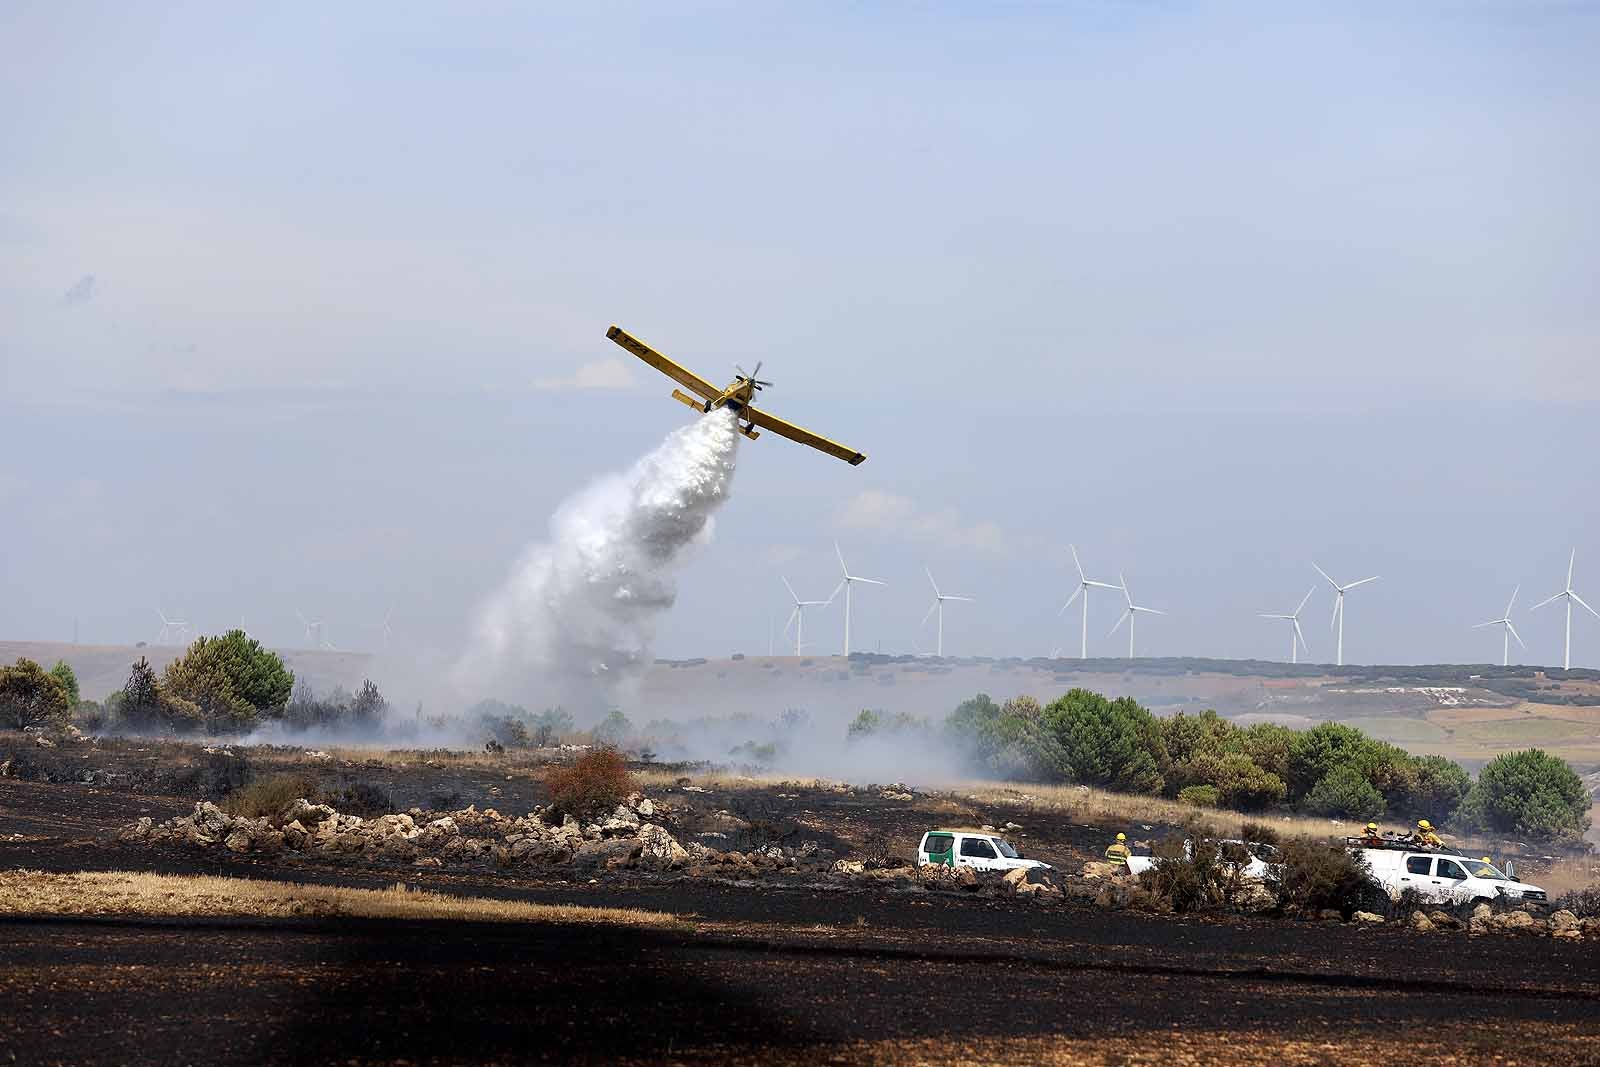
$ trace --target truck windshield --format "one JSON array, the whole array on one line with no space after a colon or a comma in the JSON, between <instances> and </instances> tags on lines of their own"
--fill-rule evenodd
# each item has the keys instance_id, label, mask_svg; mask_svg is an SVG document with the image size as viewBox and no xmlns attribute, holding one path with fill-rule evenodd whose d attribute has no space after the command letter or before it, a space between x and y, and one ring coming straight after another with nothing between
<instances>
[{"instance_id":1,"label":"truck windshield","mask_svg":"<svg viewBox=\"0 0 1600 1067\"><path fill-rule=\"evenodd\" d=\"M1507 880L1505 875L1492 864L1482 861L1468 861L1466 865L1473 877L1495 880Z\"/></svg>"},{"instance_id":2,"label":"truck windshield","mask_svg":"<svg viewBox=\"0 0 1600 1067\"><path fill-rule=\"evenodd\" d=\"M1003 857L1008 858L1020 858L1020 854L1005 839L999 838L993 838L992 841Z\"/></svg>"}]
</instances>

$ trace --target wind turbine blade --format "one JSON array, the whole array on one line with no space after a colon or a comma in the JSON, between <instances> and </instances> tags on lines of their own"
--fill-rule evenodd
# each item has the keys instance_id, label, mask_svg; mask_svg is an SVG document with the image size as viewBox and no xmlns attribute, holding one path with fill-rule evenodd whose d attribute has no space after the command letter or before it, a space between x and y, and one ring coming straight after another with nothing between
<instances>
[{"instance_id":1,"label":"wind turbine blade","mask_svg":"<svg viewBox=\"0 0 1600 1067\"><path fill-rule=\"evenodd\" d=\"M1584 601L1577 593L1573 592L1568 594L1573 600L1598 618L1600 618L1600 612L1598 612Z\"/></svg>"},{"instance_id":2,"label":"wind turbine blade","mask_svg":"<svg viewBox=\"0 0 1600 1067\"><path fill-rule=\"evenodd\" d=\"M1313 586L1298 605L1293 616L1297 618L1310 598L1314 594L1315 586Z\"/></svg>"},{"instance_id":3,"label":"wind turbine blade","mask_svg":"<svg viewBox=\"0 0 1600 1067\"><path fill-rule=\"evenodd\" d=\"M1379 576L1375 575L1350 583L1344 587L1347 590L1352 589L1358 586L1366 584L1373 581L1378 580Z\"/></svg>"},{"instance_id":4,"label":"wind turbine blade","mask_svg":"<svg viewBox=\"0 0 1600 1067\"><path fill-rule=\"evenodd\" d=\"M1337 624L1343 602L1343 595L1336 595L1335 602L1330 620L1330 631Z\"/></svg>"},{"instance_id":5,"label":"wind turbine blade","mask_svg":"<svg viewBox=\"0 0 1600 1067\"><path fill-rule=\"evenodd\" d=\"M1083 583L1089 586L1108 589L1122 589L1119 585L1091 580L1087 580Z\"/></svg>"},{"instance_id":6,"label":"wind turbine blade","mask_svg":"<svg viewBox=\"0 0 1600 1067\"><path fill-rule=\"evenodd\" d=\"M1527 647L1515 629L1514 625L1507 619L1506 624L1507 628L1511 634L1518 642L1525 651Z\"/></svg>"},{"instance_id":7,"label":"wind turbine blade","mask_svg":"<svg viewBox=\"0 0 1600 1067\"><path fill-rule=\"evenodd\" d=\"M800 599L790 583L788 582L786 577L780 575L781 580L795 602L798 603Z\"/></svg>"},{"instance_id":8,"label":"wind turbine blade","mask_svg":"<svg viewBox=\"0 0 1600 1067\"><path fill-rule=\"evenodd\" d=\"M1069 549L1071 552L1075 566L1080 576L1080 581L1087 581L1086 576L1081 565L1078 554L1074 545L1069 544Z\"/></svg>"},{"instance_id":9,"label":"wind turbine blade","mask_svg":"<svg viewBox=\"0 0 1600 1067\"><path fill-rule=\"evenodd\" d=\"M1080 585L1058 611L1058 616L1062 615L1084 592L1084 588Z\"/></svg>"},{"instance_id":10,"label":"wind turbine blade","mask_svg":"<svg viewBox=\"0 0 1600 1067\"><path fill-rule=\"evenodd\" d=\"M1570 590L1572 587L1572 580L1575 561L1575 546L1569 556L1569 566L1566 584L1566 589Z\"/></svg>"},{"instance_id":11,"label":"wind turbine blade","mask_svg":"<svg viewBox=\"0 0 1600 1067\"><path fill-rule=\"evenodd\" d=\"M824 603L826 605L830 605L841 591L845 588L846 582L842 581L839 584Z\"/></svg>"},{"instance_id":12,"label":"wind turbine blade","mask_svg":"<svg viewBox=\"0 0 1600 1067\"><path fill-rule=\"evenodd\" d=\"M1536 610L1553 602L1567 595L1565 591L1552 596L1530 607L1528 610Z\"/></svg>"},{"instance_id":13,"label":"wind turbine blade","mask_svg":"<svg viewBox=\"0 0 1600 1067\"><path fill-rule=\"evenodd\" d=\"M1497 619L1484 622L1478 624L1474 624L1471 628L1482 628L1504 624L1507 621L1503 619Z\"/></svg>"},{"instance_id":14,"label":"wind turbine blade","mask_svg":"<svg viewBox=\"0 0 1600 1067\"><path fill-rule=\"evenodd\" d=\"M971 597L945 594L940 597L940 599L970 602L976 599Z\"/></svg>"},{"instance_id":15,"label":"wind turbine blade","mask_svg":"<svg viewBox=\"0 0 1600 1067\"><path fill-rule=\"evenodd\" d=\"M1295 633L1299 639L1301 645L1307 654L1309 654L1309 647L1305 639L1298 620L1296 617L1293 621L1293 623Z\"/></svg>"},{"instance_id":16,"label":"wind turbine blade","mask_svg":"<svg viewBox=\"0 0 1600 1067\"><path fill-rule=\"evenodd\" d=\"M1514 590L1511 596L1504 614L1505 618L1509 619L1512 613L1512 609L1520 591L1520 583Z\"/></svg>"},{"instance_id":17,"label":"wind turbine blade","mask_svg":"<svg viewBox=\"0 0 1600 1067\"><path fill-rule=\"evenodd\" d=\"M1108 637L1114 635L1121 626L1126 621L1131 617L1133 613L1130 609L1125 611L1119 618L1107 635Z\"/></svg>"},{"instance_id":18,"label":"wind turbine blade","mask_svg":"<svg viewBox=\"0 0 1600 1067\"><path fill-rule=\"evenodd\" d=\"M884 581L855 576L851 576L851 580L868 584L871 584L883 586L888 584Z\"/></svg>"},{"instance_id":19,"label":"wind turbine blade","mask_svg":"<svg viewBox=\"0 0 1600 1067\"><path fill-rule=\"evenodd\" d=\"M1322 577L1327 580L1330 585L1337 590L1339 587L1337 583L1317 564L1313 561L1313 566Z\"/></svg>"},{"instance_id":20,"label":"wind turbine blade","mask_svg":"<svg viewBox=\"0 0 1600 1067\"><path fill-rule=\"evenodd\" d=\"M933 616L938 607L938 601L936 600L922 618L919 624L919 629L926 624L929 618Z\"/></svg>"},{"instance_id":21,"label":"wind turbine blade","mask_svg":"<svg viewBox=\"0 0 1600 1067\"><path fill-rule=\"evenodd\" d=\"M1296 616L1282 614L1258 613L1258 617L1283 620L1293 620Z\"/></svg>"},{"instance_id":22,"label":"wind turbine blade","mask_svg":"<svg viewBox=\"0 0 1600 1067\"><path fill-rule=\"evenodd\" d=\"M1130 608L1132 607L1133 603L1123 572L1119 572L1120 587L1124 593L1125 597Z\"/></svg>"},{"instance_id":23,"label":"wind turbine blade","mask_svg":"<svg viewBox=\"0 0 1600 1067\"><path fill-rule=\"evenodd\" d=\"M1148 608L1149 607L1134 606L1129 609L1132 611L1155 614L1165 615L1168 613L1163 610Z\"/></svg>"},{"instance_id":24,"label":"wind turbine blade","mask_svg":"<svg viewBox=\"0 0 1600 1067\"><path fill-rule=\"evenodd\" d=\"M931 573L931 569L925 568L925 572L928 577L935 594L936 598L939 596L939 589Z\"/></svg>"},{"instance_id":25,"label":"wind turbine blade","mask_svg":"<svg viewBox=\"0 0 1600 1067\"><path fill-rule=\"evenodd\" d=\"M797 604L792 610L787 621L782 634L786 637L794 623L796 618L800 615L802 608Z\"/></svg>"},{"instance_id":26,"label":"wind turbine blade","mask_svg":"<svg viewBox=\"0 0 1600 1067\"><path fill-rule=\"evenodd\" d=\"M848 577L848 569L845 564L839 544L836 540L835 542L836 555L841 566L841 570L844 575Z\"/></svg>"}]
</instances>

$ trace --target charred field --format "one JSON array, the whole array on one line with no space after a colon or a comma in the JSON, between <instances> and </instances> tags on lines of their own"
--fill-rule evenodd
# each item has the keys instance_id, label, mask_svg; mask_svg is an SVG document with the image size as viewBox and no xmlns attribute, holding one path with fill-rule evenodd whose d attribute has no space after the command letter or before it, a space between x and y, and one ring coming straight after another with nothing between
<instances>
[{"instance_id":1,"label":"charred field","mask_svg":"<svg viewBox=\"0 0 1600 1067\"><path fill-rule=\"evenodd\" d=\"M933 824L1014 822L1023 851L1066 871L1100 855L1107 829L1019 796L1005 805L955 795L717 776L680 768L639 770L657 821L684 842L702 835L750 853L781 841L801 862L660 869L511 862L500 852L429 868L408 860L306 851L246 852L118 839L130 822L181 818L218 782L216 754L172 742L109 741L34 752L29 777L0 777L0 870L188 873L374 889L401 884L455 896L665 912L679 921L663 926L468 921L30 914L0 916L0 996L16 1008L0 1017L0 1056L31 1063L190 1062L1051 1063L1363 1063L1399 1053L1463 1062L1594 1063L1600 1056L1600 966L1591 944L1530 936L1476 937L1330 922L1109 911L1071 898L1049 905L983 892L933 892L892 879L848 879L828 873L833 860L906 850ZM325 760L288 748L247 750L256 775L303 773L319 784L415 813L419 824L447 806L521 814L549 801L537 759L441 753L331 753Z\"/></svg>"}]
</instances>

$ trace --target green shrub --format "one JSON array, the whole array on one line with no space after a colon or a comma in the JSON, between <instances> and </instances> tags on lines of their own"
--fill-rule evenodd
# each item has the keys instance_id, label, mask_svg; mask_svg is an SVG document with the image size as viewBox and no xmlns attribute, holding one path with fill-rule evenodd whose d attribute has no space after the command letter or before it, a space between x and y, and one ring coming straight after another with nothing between
<instances>
[{"instance_id":1,"label":"green shrub","mask_svg":"<svg viewBox=\"0 0 1600 1067\"><path fill-rule=\"evenodd\" d=\"M79 683L73 668L63 660L58 659L57 663L47 672L60 683L66 692L69 702L69 707L74 707L80 702L81 696Z\"/></svg>"},{"instance_id":2,"label":"green shrub","mask_svg":"<svg viewBox=\"0 0 1600 1067\"><path fill-rule=\"evenodd\" d=\"M180 658L167 666L162 678L161 691L198 709L200 723L208 733L246 732L257 724L258 718L281 718L292 693L294 678L279 657L237 628L219 637L197 639ZM181 718L188 719L187 708L180 708Z\"/></svg>"},{"instance_id":3,"label":"green shrub","mask_svg":"<svg viewBox=\"0 0 1600 1067\"><path fill-rule=\"evenodd\" d=\"M1184 788L1178 794L1177 799L1179 803L1200 808L1214 808L1218 806L1219 800L1219 794L1216 786L1206 785L1197 785Z\"/></svg>"},{"instance_id":4,"label":"green shrub","mask_svg":"<svg viewBox=\"0 0 1600 1067\"><path fill-rule=\"evenodd\" d=\"M67 691L59 679L41 668L39 663L20 657L12 667L0 668L0 728L20 729L39 728L62 730L68 725L70 704Z\"/></svg>"},{"instance_id":5,"label":"green shrub","mask_svg":"<svg viewBox=\"0 0 1600 1067\"><path fill-rule=\"evenodd\" d=\"M581 819L611 811L634 790L634 780L620 754L613 748L600 748L583 753L570 765L550 767L546 773L546 784L550 792L552 805L560 812L570 814Z\"/></svg>"},{"instance_id":6,"label":"green shrub","mask_svg":"<svg viewBox=\"0 0 1600 1067\"><path fill-rule=\"evenodd\" d=\"M1364 858L1352 854L1341 847L1301 838L1284 840L1279 846L1279 865L1273 868L1268 883L1278 899L1278 910L1291 914L1314 914L1323 909L1336 909L1347 921L1356 910L1386 906L1387 896L1375 882Z\"/></svg>"},{"instance_id":7,"label":"green shrub","mask_svg":"<svg viewBox=\"0 0 1600 1067\"><path fill-rule=\"evenodd\" d=\"M1566 762L1537 749L1501 755L1486 765L1460 805L1457 818L1478 829L1552 841L1577 841L1589 828L1590 800L1582 781Z\"/></svg>"},{"instance_id":8,"label":"green shrub","mask_svg":"<svg viewBox=\"0 0 1600 1067\"><path fill-rule=\"evenodd\" d=\"M1077 687L1045 707L1042 720L1064 752L1073 781L1124 792L1159 793L1164 784L1150 746L1159 739L1158 728L1149 712L1128 697L1110 701L1098 694Z\"/></svg>"},{"instance_id":9,"label":"green shrub","mask_svg":"<svg viewBox=\"0 0 1600 1067\"><path fill-rule=\"evenodd\" d=\"M1320 779L1304 798L1303 806L1311 812L1335 817L1365 820L1377 818L1383 814L1386 806L1383 797L1361 772L1350 766L1338 766Z\"/></svg>"}]
</instances>

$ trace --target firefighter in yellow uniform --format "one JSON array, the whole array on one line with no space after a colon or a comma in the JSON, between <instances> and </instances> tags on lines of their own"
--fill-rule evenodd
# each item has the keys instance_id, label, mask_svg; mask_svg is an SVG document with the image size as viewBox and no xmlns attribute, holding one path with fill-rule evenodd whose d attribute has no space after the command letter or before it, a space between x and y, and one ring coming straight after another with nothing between
<instances>
[{"instance_id":1,"label":"firefighter in yellow uniform","mask_svg":"<svg viewBox=\"0 0 1600 1067\"><path fill-rule=\"evenodd\" d=\"M1120 864L1126 866L1128 859L1131 855L1131 851L1126 843L1126 834L1119 832L1114 843L1105 850L1105 857L1108 862Z\"/></svg>"},{"instance_id":2,"label":"firefighter in yellow uniform","mask_svg":"<svg viewBox=\"0 0 1600 1067\"><path fill-rule=\"evenodd\" d=\"M1362 838L1362 844L1369 846L1380 846L1384 843L1378 825L1374 822L1369 822L1366 826Z\"/></svg>"},{"instance_id":3,"label":"firefighter in yellow uniform","mask_svg":"<svg viewBox=\"0 0 1600 1067\"><path fill-rule=\"evenodd\" d=\"M1443 840L1434 830L1428 819L1422 819L1418 821L1414 837L1417 844L1425 848L1441 848L1444 844Z\"/></svg>"}]
</instances>

